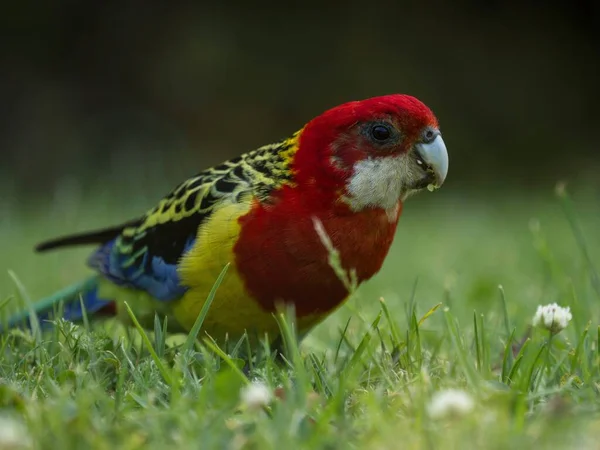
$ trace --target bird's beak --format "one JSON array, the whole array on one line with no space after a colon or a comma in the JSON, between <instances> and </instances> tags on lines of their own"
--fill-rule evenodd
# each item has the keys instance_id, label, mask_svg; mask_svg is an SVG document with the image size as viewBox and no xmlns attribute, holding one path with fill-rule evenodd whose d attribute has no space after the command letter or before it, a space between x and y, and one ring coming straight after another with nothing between
<instances>
[{"instance_id":1,"label":"bird's beak","mask_svg":"<svg viewBox=\"0 0 600 450\"><path fill-rule=\"evenodd\" d=\"M428 143L420 143L416 145L416 150L423 161L426 165L426 169L435 179L434 184L436 188L439 188L443 183L447 175L449 162L447 150L441 135L438 135L434 140Z\"/></svg>"}]
</instances>

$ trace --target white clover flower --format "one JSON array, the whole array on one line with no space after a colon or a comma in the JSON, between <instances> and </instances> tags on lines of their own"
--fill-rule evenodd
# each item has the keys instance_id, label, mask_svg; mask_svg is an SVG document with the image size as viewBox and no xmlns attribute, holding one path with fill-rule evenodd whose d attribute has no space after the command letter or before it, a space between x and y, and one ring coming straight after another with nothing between
<instances>
[{"instance_id":1,"label":"white clover flower","mask_svg":"<svg viewBox=\"0 0 600 450\"><path fill-rule=\"evenodd\" d=\"M253 410L257 410L269 405L273 397L271 390L264 383L255 381L249 385L245 386L240 393L242 403L249 409Z\"/></svg>"},{"instance_id":2,"label":"white clover flower","mask_svg":"<svg viewBox=\"0 0 600 450\"><path fill-rule=\"evenodd\" d=\"M17 418L5 415L0 415L0 449L27 449L32 447L32 439L25 425L19 420Z\"/></svg>"},{"instance_id":3,"label":"white clover flower","mask_svg":"<svg viewBox=\"0 0 600 450\"><path fill-rule=\"evenodd\" d=\"M456 389L449 389L436 392L433 396L427 407L427 410L430 417L436 419L447 417L455 417L465 415L472 411L475 405L474 401L470 394L464 391Z\"/></svg>"},{"instance_id":4,"label":"white clover flower","mask_svg":"<svg viewBox=\"0 0 600 450\"><path fill-rule=\"evenodd\" d=\"M544 306L539 305L532 321L532 326L544 328L550 331L554 334L556 334L563 330L568 324L572 317L569 307L560 307L555 302Z\"/></svg>"}]
</instances>

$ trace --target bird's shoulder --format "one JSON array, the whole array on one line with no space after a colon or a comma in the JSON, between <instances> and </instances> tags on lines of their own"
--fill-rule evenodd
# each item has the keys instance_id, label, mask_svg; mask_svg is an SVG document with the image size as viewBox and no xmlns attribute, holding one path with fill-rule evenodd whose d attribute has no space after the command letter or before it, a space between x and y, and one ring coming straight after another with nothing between
<instances>
[{"instance_id":1,"label":"bird's shoulder","mask_svg":"<svg viewBox=\"0 0 600 450\"><path fill-rule=\"evenodd\" d=\"M122 234L122 244L133 241L143 242L146 235L160 234L166 236L170 249L162 248L166 251L173 251L173 237L186 236L196 231L199 225L206 220L218 209L226 204L248 202L254 199L261 201L267 201L270 193L286 184L293 184L291 162L297 147L298 132L292 137L263 146L205 170L184 181L163 198L136 223L123 229ZM179 250L174 256L181 255ZM154 241L162 241L155 237Z\"/></svg>"}]
</instances>

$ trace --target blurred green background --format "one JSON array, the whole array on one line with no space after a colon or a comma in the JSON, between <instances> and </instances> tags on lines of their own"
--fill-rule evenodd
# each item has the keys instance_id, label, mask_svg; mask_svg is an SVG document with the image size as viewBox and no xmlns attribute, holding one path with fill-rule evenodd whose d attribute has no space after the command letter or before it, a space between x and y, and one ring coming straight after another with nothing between
<instances>
[{"instance_id":1,"label":"blurred green background","mask_svg":"<svg viewBox=\"0 0 600 450\"><path fill-rule=\"evenodd\" d=\"M99 188L126 197L131 184L147 187L151 195L161 195L184 177L227 158L290 134L323 110L346 101L395 92L411 93L426 102L437 114L452 158L447 189L552 187L557 180L594 182L600 166L596 129L599 122L599 9L597 2L471 1L445 2L324 2L317 8L280 3L263 5L208 2L62 2L14 2L4 5L0 20L3 35L0 78L1 201L44 200L67 193Z\"/></svg>"}]
</instances>

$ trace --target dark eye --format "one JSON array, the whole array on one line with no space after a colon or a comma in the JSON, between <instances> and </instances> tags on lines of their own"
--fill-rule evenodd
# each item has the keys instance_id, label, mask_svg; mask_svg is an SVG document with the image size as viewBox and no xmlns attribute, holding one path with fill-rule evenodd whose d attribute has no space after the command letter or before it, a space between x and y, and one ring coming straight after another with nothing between
<instances>
[{"instance_id":1,"label":"dark eye","mask_svg":"<svg viewBox=\"0 0 600 450\"><path fill-rule=\"evenodd\" d=\"M376 125L372 127L371 132L372 137L377 141L383 142L390 138L391 134L391 131L389 127L384 125Z\"/></svg>"},{"instance_id":2,"label":"dark eye","mask_svg":"<svg viewBox=\"0 0 600 450\"><path fill-rule=\"evenodd\" d=\"M437 133L432 129L428 129L424 132L423 136L423 140L427 143L429 143L431 142L436 138L439 133Z\"/></svg>"}]
</instances>

